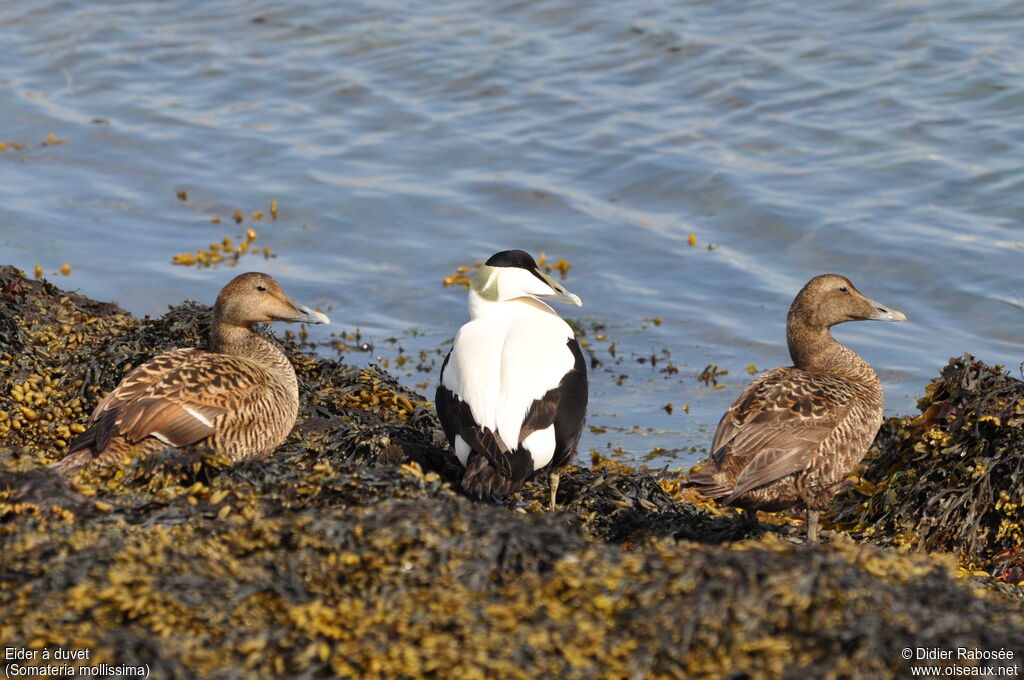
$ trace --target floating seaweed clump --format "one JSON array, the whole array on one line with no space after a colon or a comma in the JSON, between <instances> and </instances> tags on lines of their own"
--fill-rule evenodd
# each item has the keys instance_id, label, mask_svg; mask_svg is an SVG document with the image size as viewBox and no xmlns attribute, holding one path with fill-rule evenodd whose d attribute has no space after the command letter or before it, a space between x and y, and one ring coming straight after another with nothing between
<instances>
[{"instance_id":1,"label":"floating seaweed clump","mask_svg":"<svg viewBox=\"0 0 1024 680\"><path fill-rule=\"evenodd\" d=\"M922 413L914 418L893 418L884 424L859 473L861 479L833 503L832 520L836 526L877 543L959 554L965 567L990 569L993 575L1012 583L1024 582L1024 420L1024 382L1011 376L999 366L989 366L968 355L951 360L927 388L918 406Z\"/></svg>"},{"instance_id":2,"label":"floating seaweed clump","mask_svg":"<svg viewBox=\"0 0 1024 680\"><path fill-rule=\"evenodd\" d=\"M253 228L247 228L246 237L236 245L231 237L225 236L220 243L211 243L208 249L198 249L194 255L187 252L174 255L171 260L171 264L188 266L195 265L201 268L213 266L219 263L224 263L230 266L236 266L241 256L247 253L263 253L265 260L271 257L270 248L250 248L251 244L259 237Z\"/></svg>"},{"instance_id":3,"label":"floating seaweed clump","mask_svg":"<svg viewBox=\"0 0 1024 680\"><path fill-rule=\"evenodd\" d=\"M559 490L560 513L536 512L547 493L545 476L527 485L507 506L473 502L453 491L458 472L428 403L376 367L363 368L309 355L289 340L282 343L300 378L301 421L280 450L265 460L236 463L203 448L173 449L100 470L84 469L66 479L47 468L98 400L132 366L173 346L206 344L209 308L183 303L159 319L142 319L0 267L0 405L8 428L0 446L0 647L90 651L79 667L148 665L152 677L357 678L874 678L907 676L903 648L1010 650L1024 655L1024 613L1015 599L957 571L953 558L903 553L838 537L829 545L804 546L770 534L762 541L743 541L745 528L727 515L688 503L677 477L635 471L609 461L566 472ZM965 666L993 663L958 659Z\"/></svg>"}]
</instances>

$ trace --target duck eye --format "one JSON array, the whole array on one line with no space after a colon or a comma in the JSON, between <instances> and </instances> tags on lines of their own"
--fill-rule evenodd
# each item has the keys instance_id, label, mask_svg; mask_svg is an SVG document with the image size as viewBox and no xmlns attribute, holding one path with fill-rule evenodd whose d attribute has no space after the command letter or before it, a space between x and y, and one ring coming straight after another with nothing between
<instances>
[{"instance_id":1,"label":"duck eye","mask_svg":"<svg viewBox=\"0 0 1024 680\"><path fill-rule=\"evenodd\" d=\"M267 290L267 288L266 287L262 285L259 285L255 288L259 291L262 292L266 292Z\"/></svg>"},{"instance_id":2,"label":"duck eye","mask_svg":"<svg viewBox=\"0 0 1024 680\"><path fill-rule=\"evenodd\" d=\"M841 286L839 289L839 291L844 292L848 292L848 288L845 286Z\"/></svg>"}]
</instances>

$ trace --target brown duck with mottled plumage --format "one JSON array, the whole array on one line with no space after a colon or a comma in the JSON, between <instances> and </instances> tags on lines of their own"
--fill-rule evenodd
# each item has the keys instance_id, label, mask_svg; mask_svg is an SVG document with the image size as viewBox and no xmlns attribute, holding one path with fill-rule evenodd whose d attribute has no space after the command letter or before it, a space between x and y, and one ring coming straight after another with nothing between
<instances>
[{"instance_id":1,"label":"brown duck with mottled plumage","mask_svg":"<svg viewBox=\"0 0 1024 680\"><path fill-rule=\"evenodd\" d=\"M793 366L770 369L750 384L722 417L713 440L711 459L688 482L704 495L728 505L748 510L752 519L756 510L774 511L803 506L808 510L807 541L816 542L818 513L828 505L843 482L866 453L883 420L883 395L880 381L869 363L831 337L830 327L846 321L865 320L904 321L906 316L867 298L845 277L828 273L811 279L795 298L787 317L787 339Z\"/></svg>"},{"instance_id":2,"label":"brown duck with mottled plumage","mask_svg":"<svg viewBox=\"0 0 1024 680\"><path fill-rule=\"evenodd\" d=\"M309 323L330 323L326 316L292 300L271 276L260 273L246 273L235 278L222 289L214 305L210 352L197 349L175 349L158 356L132 370L121 383L102 400L93 413L87 430L71 443L68 456L50 466L64 473L86 465L108 466L117 462L129 451L144 454L168 448L203 443L235 460L262 458L276 449L293 428L298 412L297 379L293 368L281 350L253 331L254 324L278 321Z\"/></svg>"}]
</instances>

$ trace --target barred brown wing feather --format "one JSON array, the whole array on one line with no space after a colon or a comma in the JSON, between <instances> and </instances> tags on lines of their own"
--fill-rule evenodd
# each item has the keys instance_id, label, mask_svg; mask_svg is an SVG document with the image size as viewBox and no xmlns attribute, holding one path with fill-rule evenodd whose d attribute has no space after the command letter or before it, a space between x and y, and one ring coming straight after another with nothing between
<instances>
[{"instance_id":1,"label":"barred brown wing feather","mask_svg":"<svg viewBox=\"0 0 1024 680\"><path fill-rule=\"evenodd\" d=\"M209 354L202 350L190 349L175 349L159 355L140 365L129 372L122 382L103 398L92 413L91 422L95 422L106 412L145 394L166 374L173 370L183 362L189 361L192 355Z\"/></svg>"},{"instance_id":2,"label":"barred brown wing feather","mask_svg":"<svg viewBox=\"0 0 1024 680\"><path fill-rule=\"evenodd\" d=\"M721 461L717 459L723 447L734 439L748 421L763 412L764 405L776 402L785 397L785 392L789 389L788 380L790 368L777 368L766 372L749 385L744 390L720 419L711 447L713 461L720 465Z\"/></svg>"},{"instance_id":3,"label":"barred brown wing feather","mask_svg":"<svg viewBox=\"0 0 1024 680\"><path fill-rule=\"evenodd\" d=\"M107 412L116 413L112 434L118 434L133 442L138 442L148 436L154 436L174 446L183 446L201 441L217 432L217 420L230 411L229 400L236 410L242 410L255 399L259 399L267 380L261 367L243 358L192 350L176 350L155 358L135 369L121 385L105 398L94 415L94 422L108 419Z\"/></svg>"},{"instance_id":4,"label":"barred brown wing feather","mask_svg":"<svg viewBox=\"0 0 1024 680\"><path fill-rule=\"evenodd\" d=\"M187 403L176 403L156 395L156 397L136 400L126 405L122 410L120 433L130 441L137 442L148 436L155 436L173 446L184 446L204 440L216 432L213 422L214 418L225 413L226 409Z\"/></svg>"},{"instance_id":5,"label":"barred brown wing feather","mask_svg":"<svg viewBox=\"0 0 1024 680\"><path fill-rule=\"evenodd\" d=\"M786 403L791 397L791 393L794 388L794 371L806 376L810 375L792 367L779 367L765 372L747 386L722 417L713 442L714 448L730 439L736 430L751 419L775 410L779 404Z\"/></svg>"},{"instance_id":6,"label":"barred brown wing feather","mask_svg":"<svg viewBox=\"0 0 1024 680\"><path fill-rule=\"evenodd\" d=\"M771 449L761 450L755 457L742 471L735 483L728 498L723 503L729 505L748 491L763 486L794 473L803 471L807 468L820 442L809 442L805 445L787 449Z\"/></svg>"},{"instance_id":7,"label":"barred brown wing feather","mask_svg":"<svg viewBox=\"0 0 1024 680\"><path fill-rule=\"evenodd\" d=\"M793 368L771 370L746 389L722 419L713 444L713 462L719 468L729 468L735 471L735 481L727 505L748 491L771 483L788 475L805 470L810 466L817 450L849 413L854 396L851 384L842 378L809 373Z\"/></svg>"}]
</instances>

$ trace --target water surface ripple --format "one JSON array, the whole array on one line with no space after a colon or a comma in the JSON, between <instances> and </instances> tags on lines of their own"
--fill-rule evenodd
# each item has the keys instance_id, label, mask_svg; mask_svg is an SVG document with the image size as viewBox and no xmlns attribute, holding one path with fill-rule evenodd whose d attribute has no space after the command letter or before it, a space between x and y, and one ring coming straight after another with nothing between
<instances>
[{"instance_id":1,"label":"water surface ripple","mask_svg":"<svg viewBox=\"0 0 1024 680\"><path fill-rule=\"evenodd\" d=\"M357 363L395 358L393 336L407 353L441 348L466 318L464 292L440 287L442 277L499 249L519 247L572 262L567 283L586 306L562 311L582 323L600 365L593 370L590 424L583 449L623 449L634 461L659 448L658 462L689 464L707 444L717 419L749 378L744 368L785 364L784 315L792 296L809 277L829 270L846 274L868 295L907 313L909 323L841 325L836 334L876 366L885 384L889 413L909 413L925 384L948 357L965 351L1016 368L1021 361L1024 72L1024 8L1017 2L705 1L455 0L425 3L235 0L199 4L189 0L14 0L0 4L0 141L23 143L0 152L0 261L52 271L68 261L73 274L59 283L148 315L189 296L207 302L237 269L172 267L170 257L255 228L277 258L243 258L242 267L272 272L295 297L331 309L333 329L310 329L314 339L357 327L375 350L346 356ZM234 225L231 213L264 210L273 198L281 205L279 220ZM436 375L408 366L403 378L431 395ZM716 388L695 378L710 363L727 370ZM64 143L42 145L51 132Z\"/></svg>"}]
</instances>

